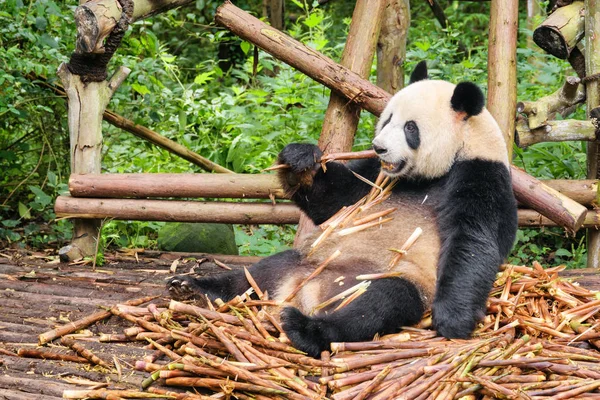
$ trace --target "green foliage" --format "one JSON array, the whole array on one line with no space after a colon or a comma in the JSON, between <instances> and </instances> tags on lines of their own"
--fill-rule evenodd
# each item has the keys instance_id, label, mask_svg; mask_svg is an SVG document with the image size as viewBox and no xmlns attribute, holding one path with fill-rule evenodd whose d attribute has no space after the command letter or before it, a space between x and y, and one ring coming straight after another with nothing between
<instances>
[{"instance_id":1,"label":"green foliage","mask_svg":"<svg viewBox=\"0 0 600 400\"><path fill-rule=\"evenodd\" d=\"M190 5L132 25L110 67L124 65L133 70L111 101L109 108L151 129L236 172L255 173L270 165L285 144L296 141L317 143L330 91L260 50L256 61L254 46L211 24L218 2L198 0ZM5 0L0 7L0 175L0 244L57 248L70 240L71 224L67 221L56 221L52 206L57 195L65 191L69 172L69 149L65 101L46 86L58 83L55 72L61 62L66 61L74 46L75 30L73 15L77 2ZM448 29L441 29L425 2L412 2L412 20L405 66L408 72L418 61L427 60L432 77L454 81L472 80L485 89L487 74L487 40L489 21L489 3L449 1L443 3L449 22ZM287 14L294 17L293 23L288 20L286 30L292 36L334 59L340 59L354 3L337 1L320 6L316 1L292 0L287 3ZM157 147L104 123L103 172L200 172L199 168ZM576 238L566 238L560 229L526 230L520 230L511 263L530 263L534 258L551 264L564 263L577 267L585 264L585 241L580 233ZM581 178L585 176L585 151L581 143L536 144L525 150L515 149L515 163L534 175L544 178ZM550 93L561 85L568 64L527 47L526 39L532 33L521 28L518 53L518 98L532 100ZM234 229L241 254L267 255L291 246L295 228L270 226L251 227L241 226ZM107 221L102 231L102 246L155 248L160 222ZM355 151L370 146L375 118L363 112L355 142ZM235 4L260 16L260 3L241 0ZM572 118L584 118L583 111L579 110ZM522 9L520 26L526 26Z\"/></svg>"}]
</instances>

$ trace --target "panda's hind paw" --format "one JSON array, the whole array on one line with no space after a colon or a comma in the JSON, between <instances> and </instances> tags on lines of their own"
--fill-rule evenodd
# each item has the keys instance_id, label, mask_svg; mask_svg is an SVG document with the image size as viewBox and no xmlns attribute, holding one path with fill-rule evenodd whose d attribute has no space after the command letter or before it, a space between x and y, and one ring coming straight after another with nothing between
<instances>
[{"instance_id":1,"label":"panda's hind paw","mask_svg":"<svg viewBox=\"0 0 600 400\"><path fill-rule=\"evenodd\" d=\"M321 352L329 347L329 343L323 339L321 330L317 321L305 315L300 311L293 307L285 307L281 313L281 318L282 326L286 334L296 348L304 352L313 357L319 357Z\"/></svg>"},{"instance_id":2,"label":"panda's hind paw","mask_svg":"<svg viewBox=\"0 0 600 400\"><path fill-rule=\"evenodd\" d=\"M456 312L452 313L436 312L435 305L433 308L433 325L438 334L439 335L449 339L466 339L470 338L474 329L475 329L478 318L474 315L468 315L471 313L465 312Z\"/></svg>"},{"instance_id":3,"label":"panda's hind paw","mask_svg":"<svg viewBox=\"0 0 600 400\"><path fill-rule=\"evenodd\" d=\"M168 279L166 286L170 297L179 301L195 299L201 299L204 297L202 291L201 291L196 278L190 275L178 275Z\"/></svg>"}]
</instances>

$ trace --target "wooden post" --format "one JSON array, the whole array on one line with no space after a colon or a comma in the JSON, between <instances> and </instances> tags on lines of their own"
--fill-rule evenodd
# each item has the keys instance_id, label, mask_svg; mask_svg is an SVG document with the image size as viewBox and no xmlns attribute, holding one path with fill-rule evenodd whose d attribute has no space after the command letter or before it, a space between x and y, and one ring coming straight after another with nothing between
<instances>
[{"instance_id":1,"label":"wooden post","mask_svg":"<svg viewBox=\"0 0 600 400\"><path fill-rule=\"evenodd\" d=\"M377 48L377 85L392 95L404 87L404 69L403 64L405 60L407 35L410 24L410 7L409 0L388 0L385 7Z\"/></svg>"},{"instance_id":2,"label":"wooden post","mask_svg":"<svg viewBox=\"0 0 600 400\"><path fill-rule=\"evenodd\" d=\"M488 92L487 107L498 123L505 136L509 158L512 159L512 150L514 135L516 104L516 54L518 23L518 0L491 0L488 59Z\"/></svg>"},{"instance_id":3,"label":"wooden post","mask_svg":"<svg viewBox=\"0 0 600 400\"><path fill-rule=\"evenodd\" d=\"M72 74L64 63L58 68L58 73L66 93L68 102L68 123L70 135L71 172L84 174L91 173L100 173L101 165L102 135L102 115L111 97L130 72L127 67L120 67L109 81L83 83L80 76ZM100 221L93 221L75 220L73 238L71 244L60 249L59 254L63 260L70 260L93 255L96 249L96 241L99 233Z\"/></svg>"},{"instance_id":4,"label":"wooden post","mask_svg":"<svg viewBox=\"0 0 600 400\"><path fill-rule=\"evenodd\" d=\"M384 8L387 0L357 0L352 17L352 20L340 64L364 79L368 78L373 60L379 35ZM326 153L346 152L351 150L354 141L354 137L358 124L361 108L343 95L332 89L328 107L324 119L318 145ZM300 221L294 243L300 243L304 237L314 229L314 224L304 215Z\"/></svg>"},{"instance_id":5,"label":"wooden post","mask_svg":"<svg viewBox=\"0 0 600 400\"><path fill-rule=\"evenodd\" d=\"M285 5L283 0L263 0L263 14L268 20L271 25L275 28L279 30L283 30L284 28Z\"/></svg>"},{"instance_id":6,"label":"wooden post","mask_svg":"<svg viewBox=\"0 0 600 400\"><path fill-rule=\"evenodd\" d=\"M556 57L562 59L567 59L577 44L584 35L584 5L582 1L576 1L571 4L557 9L534 31L533 38L534 42L542 49Z\"/></svg>"},{"instance_id":7,"label":"wooden post","mask_svg":"<svg viewBox=\"0 0 600 400\"><path fill-rule=\"evenodd\" d=\"M600 0L586 0L585 3L585 53L586 77L592 77L596 75L596 79L585 79L586 89L588 119L590 110L600 105L600 82L597 78L596 74L600 73ZM588 262L587 267L592 268L600 268L600 232L596 229L588 229ZM593 178L600 176L600 151L598 142L589 143L587 151L588 159L588 177Z\"/></svg>"}]
</instances>

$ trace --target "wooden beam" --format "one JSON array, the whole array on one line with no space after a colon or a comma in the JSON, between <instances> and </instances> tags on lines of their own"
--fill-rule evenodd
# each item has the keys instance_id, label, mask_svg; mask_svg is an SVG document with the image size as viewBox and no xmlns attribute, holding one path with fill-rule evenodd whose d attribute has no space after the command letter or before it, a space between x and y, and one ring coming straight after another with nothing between
<instances>
[{"instance_id":1,"label":"wooden beam","mask_svg":"<svg viewBox=\"0 0 600 400\"><path fill-rule=\"evenodd\" d=\"M512 152L516 103L516 55L518 24L518 0L491 0L488 57L488 88L487 107L498 123L505 136L509 158L512 159Z\"/></svg>"},{"instance_id":2,"label":"wooden beam","mask_svg":"<svg viewBox=\"0 0 600 400\"><path fill-rule=\"evenodd\" d=\"M294 224L298 222L300 211L293 203L286 203L273 204L267 203L198 202L192 201L117 199L75 198L68 196L58 196L55 205L55 212L58 218L85 218L98 219L109 218L121 220L196 222L225 223L232 224Z\"/></svg>"},{"instance_id":3,"label":"wooden beam","mask_svg":"<svg viewBox=\"0 0 600 400\"><path fill-rule=\"evenodd\" d=\"M272 174L179 174L141 173L139 174L72 174L69 180L70 194L75 197L112 198L158 198L162 197L181 198L230 198L263 199L270 198L272 194L277 200L286 198L276 176ZM591 206L596 203L598 180L561 180L542 180L543 183L575 201L586 206Z\"/></svg>"},{"instance_id":4,"label":"wooden beam","mask_svg":"<svg viewBox=\"0 0 600 400\"><path fill-rule=\"evenodd\" d=\"M586 0L584 4L585 6L585 29L586 33L585 46L585 63L586 77L597 76L600 72L600 0ZM587 245L588 255L588 261L587 266L591 268L600 268L600 233L596 230L588 230L588 237ZM600 145L598 141L588 144L587 152L588 164L588 178L594 179L600 176ZM589 112L600 105L600 81L597 79L591 79L586 82L587 113L590 118Z\"/></svg>"},{"instance_id":5,"label":"wooden beam","mask_svg":"<svg viewBox=\"0 0 600 400\"><path fill-rule=\"evenodd\" d=\"M190 201L114 199L104 199L74 198L67 196L58 196L55 207L56 217L65 218L111 218L119 220L133 220L183 222L201 222L239 224L294 224L298 223L300 215L299 209L291 203L281 203L274 205L263 203L194 202ZM518 213L519 225L527 227L542 226L557 226L557 224L534 210L520 209ZM600 226L600 210L591 210L586 213L583 223L583 227L595 227Z\"/></svg>"},{"instance_id":6,"label":"wooden beam","mask_svg":"<svg viewBox=\"0 0 600 400\"><path fill-rule=\"evenodd\" d=\"M118 198L174 197L181 198L244 198L248 199L285 198L285 194L276 175L272 174L185 174L181 173L167 174L141 174L71 174L69 181L69 189L72 196L77 197Z\"/></svg>"}]
</instances>

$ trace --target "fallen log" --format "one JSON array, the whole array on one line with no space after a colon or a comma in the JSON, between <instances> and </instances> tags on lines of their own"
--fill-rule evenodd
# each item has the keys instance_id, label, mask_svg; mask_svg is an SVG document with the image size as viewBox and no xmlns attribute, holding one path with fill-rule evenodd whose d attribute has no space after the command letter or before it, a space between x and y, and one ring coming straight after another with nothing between
<instances>
[{"instance_id":1,"label":"fallen log","mask_svg":"<svg viewBox=\"0 0 600 400\"><path fill-rule=\"evenodd\" d=\"M533 40L538 46L550 54L561 59L567 59L576 45L584 36L584 1L576 1L571 4L559 8L550 15L533 33Z\"/></svg>"},{"instance_id":2,"label":"fallen log","mask_svg":"<svg viewBox=\"0 0 600 400\"><path fill-rule=\"evenodd\" d=\"M373 114L379 116L390 99L391 95L346 68L299 42L267 25L234 5L229 0L218 8L215 17L215 21L242 38L258 46L264 50L333 90L337 91ZM577 223L586 210L583 206L575 204L566 197L557 192L553 194L553 203L549 205L544 204L540 201L531 201L536 198L548 198L547 192L552 189L545 189L543 184L538 180L534 186L527 184L536 180L532 177L528 177L527 182L518 182L514 185L517 191L526 189L526 193L519 193L520 198L528 206L532 207L571 231L576 231L579 227ZM513 177L513 181L521 179L527 174L517 172ZM512 131L506 135L512 137Z\"/></svg>"},{"instance_id":3,"label":"fallen log","mask_svg":"<svg viewBox=\"0 0 600 400\"><path fill-rule=\"evenodd\" d=\"M56 198L55 210L57 217L66 218L74 217L79 218L111 218L123 220L135 220L197 222L227 223L246 224L297 224L299 217L299 210L294 204L288 203L273 205L269 203L198 202L188 201L114 199L74 198L67 196L60 196Z\"/></svg>"}]
</instances>

